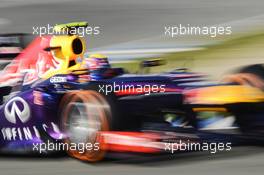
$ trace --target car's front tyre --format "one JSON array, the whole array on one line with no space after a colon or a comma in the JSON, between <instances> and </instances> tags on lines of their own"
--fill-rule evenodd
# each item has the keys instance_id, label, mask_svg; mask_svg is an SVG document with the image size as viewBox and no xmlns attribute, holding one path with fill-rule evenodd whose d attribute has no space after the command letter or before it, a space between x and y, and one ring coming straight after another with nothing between
<instances>
[{"instance_id":1,"label":"car's front tyre","mask_svg":"<svg viewBox=\"0 0 264 175\"><path fill-rule=\"evenodd\" d=\"M100 135L100 131L109 131L111 127L112 114L110 106L104 96L96 92L97 91L88 90L86 91L75 91L68 93L62 98L60 108L61 124L61 128L65 135L64 143L70 145L77 145L77 149L80 144L84 145L88 145L89 149L82 150L76 149L68 149L67 152L69 155L80 160L84 161L95 162L100 160L104 158L105 153L105 149L102 149L102 141Z\"/></svg>"}]
</instances>

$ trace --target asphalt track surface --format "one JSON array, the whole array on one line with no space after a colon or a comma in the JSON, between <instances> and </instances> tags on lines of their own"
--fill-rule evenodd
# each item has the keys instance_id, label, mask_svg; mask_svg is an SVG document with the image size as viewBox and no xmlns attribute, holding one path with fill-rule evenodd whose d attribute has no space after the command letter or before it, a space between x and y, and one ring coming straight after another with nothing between
<instances>
[{"instance_id":1,"label":"asphalt track surface","mask_svg":"<svg viewBox=\"0 0 264 175\"><path fill-rule=\"evenodd\" d=\"M107 175L113 174L118 175L133 175L138 174L151 175L160 174L164 175L169 174L193 174L197 175L201 174L206 175L221 175L225 174L236 175L263 175L263 161L264 155L263 148L254 146L248 147L233 147L230 152L224 152L213 154L206 152L197 152L176 154L170 155L139 157L130 157L108 160L95 164L88 164L67 157L47 158L40 158L18 157L14 156L10 157L4 157L0 158L0 164L1 174L16 175L34 175L36 174L45 175L49 174L64 175L82 174Z\"/></svg>"},{"instance_id":2,"label":"asphalt track surface","mask_svg":"<svg viewBox=\"0 0 264 175\"><path fill-rule=\"evenodd\" d=\"M0 0L0 29L1 33L10 32L32 32L32 26L40 26L44 24L51 24L78 20L88 20L91 24L102 26L102 35L99 37L90 38L90 48L108 46L162 35L163 31L164 25L175 23L205 25L226 23L230 21L234 21L262 15L264 6L264 1L260 0L231 0L225 1L213 0L207 1L189 0L185 1L163 0L132 0L134 1L112 0L105 1L99 0L75 0L77 1L58 0L50 1L16 0L14 1ZM15 156L0 156L0 174L16 175L51 174L61 174L65 175L82 174L105 174L109 175L139 174L151 175L158 174L192 174L196 175L201 174L207 175L216 174L233 174L231 175L263 174L264 170L264 152L262 147L244 146L240 147L234 147L230 152L226 152L214 154L202 153L188 153L166 156L122 158L120 159L108 160L98 164L88 164L65 157L58 157L38 158Z\"/></svg>"}]
</instances>

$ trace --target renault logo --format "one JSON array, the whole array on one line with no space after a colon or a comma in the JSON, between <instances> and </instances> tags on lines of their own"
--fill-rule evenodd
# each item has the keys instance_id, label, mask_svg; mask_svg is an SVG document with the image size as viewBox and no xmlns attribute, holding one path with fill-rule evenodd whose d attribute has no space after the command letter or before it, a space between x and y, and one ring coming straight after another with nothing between
<instances>
[{"instance_id":1,"label":"renault logo","mask_svg":"<svg viewBox=\"0 0 264 175\"><path fill-rule=\"evenodd\" d=\"M30 110L29 106L25 100L20 97L16 97L12 99L5 105L5 107L4 111L6 119L10 122L15 124L17 120L18 117L22 123L24 123L28 121L30 116Z\"/></svg>"}]
</instances>

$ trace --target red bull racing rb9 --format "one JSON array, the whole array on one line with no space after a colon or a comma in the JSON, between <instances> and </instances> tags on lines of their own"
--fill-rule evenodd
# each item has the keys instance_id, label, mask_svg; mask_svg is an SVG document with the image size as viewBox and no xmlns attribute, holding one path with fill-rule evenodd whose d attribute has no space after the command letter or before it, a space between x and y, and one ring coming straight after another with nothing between
<instances>
[{"instance_id":1,"label":"red bull racing rb9","mask_svg":"<svg viewBox=\"0 0 264 175\"><path fill-rule=\"evenodd\" d=\"M1 130L0 149L4 152L24 152L30 154L34 153L49 154L51 142L52 144L51 150L65 151L72 157L85 161L94 162L103 159L107 151L119 152L128 152L151 153L162 152L165 148L164 141L182 138L183 133L195 134L191 137L183 137L196 142L199 138L196 132L209 126L207 118L203 120L197 115L197 111L225 111L232 108L231 112L237 114L239 109L230 104L242 103L247 106L257 103L261 105L255 109L260 109L263 99L263 92L257 88L251 88L231 82L221 84L211 84L206 82L203 74L193 73L183 69L177 69L173 71L157 74L126 74L122 68L115 68L110 65L106 56L99 54L85 54L86 48L84 38L69 33L64 35L50 35L37 37L2 70L0 80L0 126ZM71 29L81 27L86 27L88 23L73 23L59 26L59 30ZM159 60L142 62L143 67L159 65ZM238 120L241 126L245 126L242 120ZM215 122L215 115L213 118L211 122ZM234 115L240 118L242 115Z\"/></svg>"}]
</instances>

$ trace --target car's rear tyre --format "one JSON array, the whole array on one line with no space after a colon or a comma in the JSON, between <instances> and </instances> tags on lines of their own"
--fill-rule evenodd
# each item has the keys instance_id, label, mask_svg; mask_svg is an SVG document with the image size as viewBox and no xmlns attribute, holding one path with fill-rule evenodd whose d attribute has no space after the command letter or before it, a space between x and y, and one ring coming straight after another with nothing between
<instances>
[{"instance_id":1,"label":"car's rear tyre","mask_svg":"<svg viewBox=\"0 0 264 175\"><path fill-rule=\"evenodd\" d=\"M109 131L111 127L112 115L111 108L109 104L105 98L100 94L95 91L88 90L86 91L76 91L68 93L62 98L60 108L61 124L61 128L65 135L64 143L71 145L83 144L93 146L93 149L89 150L85 149L85 151L76 150L68 149L67 152L69 155L80 160L84 161L95 162L100 160L104 158L105 153L105 149L102 149L102 141L100 135L100 131ZM97 145L97 148L94 146Z\"/></svg>"},{"instance_id":2,"label":"car's rear tyre","mask_svg":"<svg viewBox=\"0 0 264 175\"><path fill-rule=\"evenodd\" d=\"M245 133L253 132L255 133L259 131L263 130L264 126L263 121L264 123L263 108L263 104L261 103L259 104L252 104L249 108L249 105L240 106L236 109L231 109L232 112L235 116L238 124L242 132ZM235 72L235 73L224 78L224 82L233 83L241 85L246 85L254 87L264 91L264 65L262 64L253 64L255 65L251 65L245 66L236 71Z\"/></svg>"},{"instance_id":3,"label":"car's rear tyre","mask_svg":"<svg viewBox=\"0 0 264 175\"><path fill-rule=\"evenodd\" d=\"M262 103L254 103L256 104L250 103L252 104L243 104L230 106L229 109L235 117L236 119L236 121L240 129L244 134L248 134L253 133L255 134L264 132L264 119L263 112L264 104Z\"/></svg>"}]
</instances>

